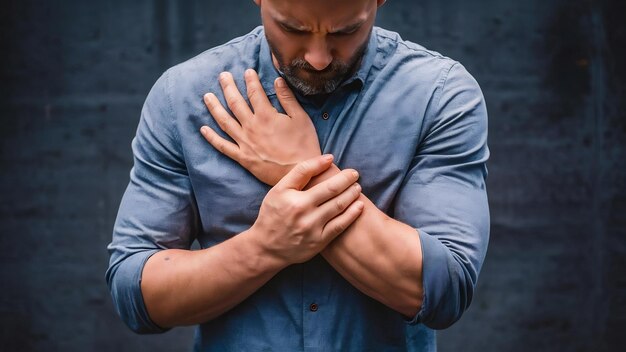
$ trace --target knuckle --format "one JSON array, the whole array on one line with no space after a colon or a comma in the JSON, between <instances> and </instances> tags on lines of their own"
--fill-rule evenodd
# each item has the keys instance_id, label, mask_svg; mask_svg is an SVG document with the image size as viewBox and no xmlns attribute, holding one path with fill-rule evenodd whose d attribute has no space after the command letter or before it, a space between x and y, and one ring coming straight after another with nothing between
<instances>
[{"instance_id":1,"label":"knuckle","mask_svg":"<svg viewBox=\"0 0 626 352\"><path fill-rule=\"evenodd\" d=\"M217 143L217 147L220 152L224 154L226 154L228 150L227 145L224 143Z\"/></svg>"},{"instance_id":2,"label":"knuckle","mask_svg":"<svg viewBox=\"0 0 626 352\"><path fill-rule=\"evenodd\" d=\"M233 107L233 111L235 111L238 113L237 117L240 117L245 113L248 106L245 100L241 99L237 99L234 104Z\"/></svg>"},{"instance_id":3,"label":"knuckle","mask_svg":"<svg viewBox=\"0 0 626 352\"><path fill-rule=\"evenodd\" d=\"M346 202L340 199L338 199L335 203L336 210L339 212L343 211L344 210L346 206Z\"/></svg>"},{"instance_id":4,"label":"knuckle","mask_svg":"<svg viewBox=\"0 0 626 352\"><path fill-rule=\"evenodd\" d=\"M312 225L309 220L303 219L298 219L295 224L294 227L295 230L299 233L307 232L312 226Z\"/></svg>"},{"instance_id":5,"label":"knuckle","mask_svg":"<svg viewBox=\"0 0 626 352\"><path fill-rule=\"evenodd\" d=\"M304 176L306 175L309 168L309 165L308 161L304 161L299 163L293 168L294 172L302 176Z\"/></svg>"},{"instance_id":6,"label":"knuckle","mask_svg":"<svg viewBox=\"0 0 626 352\"><path fill-rule=\"evenodd\" d=\"M256 88L256 85L249 85L248 88L247 93L250 99L252 99L258 95L259 94L259 90L257 86Z\"/></svg>"},{"instance_id":7,"label":"knuckle","mask_svg":"<svg viewBox=\"0 0 626 352\"><path fill-rule=\"evenodd\" d=\"M231 129L231 122L230 120L223 117L221 117L219 121L220 121L220 126L224 131L228 133Z\"/></svg>"},{"instance_id":8,"label":"knuckle","mask_svg":"<svg viewBox=\"0 0 626 352\"><path fill-rule=\"evenodd\" d=\"M308 204L306 202L303 198L297 198L297 199L294 203L294 211L295 209L298 213L299 214L304 214L306 213L308 208Z\"/></svg>"},{"instance_id":9,"label":"knuckle","mask_svg":"<svg viewBox=\"0 0 626 352\"><path fill-rule=\"evenodd\" d=\"M231 109L238 106L239 100L236 98L231 96L227 96L229 97L226 97L226 101L229 107L231 107Z\"/></svg>"},{"instance_id":10,"label":"knuckle","mask_svg":"<svg viewBox=\"0 0 626 352\"><path fill-rule=\"evenodd\" d=\"M327 190L333 194L339 193L340 189L337 184L336 184L332 182L327 182L326 185Z\"/></svg>"},{"instance_id":11,"label":"knuckle","mask_svg":"<svg viewBox=\"0 0 626 352\"><path fill-rule=\"evenodd\" d=\"M335 224L334 223L332 230L335 233L333 234L338 234L343 232L345 229L346 228L345 225L339 222Z\"/></svg>"},{"instance_id":12,"label":"knuckle","mask_svg":"<svg viewBox=\"0 0 626 352\"><path fill-rule=\"evenodd\" d=\"M359 185L357 184L356 186L352 187L352 190L353 198L355 198L359 197L361 193L361 189Z\"/></svg>"},{"instance_id":13,"label":"knuckle","mask_svg":"<svg viewBox=\"0 0 626 352\"><path fill-rule=\"evenodd\" d=\"M288 201L288 208L289 208L291 212L298 214L302 213L306 207L306 206L300 197L291 197Z\"/></svg>"}]
</instances>

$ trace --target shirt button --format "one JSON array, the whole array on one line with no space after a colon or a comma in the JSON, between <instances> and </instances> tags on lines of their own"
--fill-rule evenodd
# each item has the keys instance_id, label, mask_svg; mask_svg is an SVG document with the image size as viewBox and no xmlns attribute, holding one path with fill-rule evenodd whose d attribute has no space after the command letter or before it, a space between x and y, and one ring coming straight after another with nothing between
<instances>
[{"instance_id":1,"label":"shirt button","mask_svg":"<svg viewBox=\"0 0 626 352\"><path fill-rule=\"evenodd\" d=\"M322 115L322 117L324 120L328 120L329 118L329 114L328 112L324 112Z\"/></svg>"},{"instance_id":2,"label":"shirt button","mask_svg":"<svg viewBox=\"0 0 626 352\"><path fill-rule=\"evenodd\" d=\"M316 312L318 309L318 305L314 303L312 303L309 308L311 310L309 311Z\"/></svg>"}]
</instances>

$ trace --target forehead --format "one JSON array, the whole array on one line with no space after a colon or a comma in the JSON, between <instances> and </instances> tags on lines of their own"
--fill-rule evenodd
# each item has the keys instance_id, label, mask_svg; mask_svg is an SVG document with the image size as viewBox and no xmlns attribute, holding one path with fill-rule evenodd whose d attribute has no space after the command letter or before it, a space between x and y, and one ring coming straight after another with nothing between
<instances>
[{"instance_id":1,"label":"forehead","mask_svg":"<svg viewBox=\"0 0 626 352\"><path fill-rule=\"evenodd\" d=\"M327 23L335 26L349 24L358 20L365 20L372 14L372 7L376 8L376 0L264 0L261 4L270 15L278 20L284 20L297 23L303 25L311 25Z\"/></svg>"}]
</instances>

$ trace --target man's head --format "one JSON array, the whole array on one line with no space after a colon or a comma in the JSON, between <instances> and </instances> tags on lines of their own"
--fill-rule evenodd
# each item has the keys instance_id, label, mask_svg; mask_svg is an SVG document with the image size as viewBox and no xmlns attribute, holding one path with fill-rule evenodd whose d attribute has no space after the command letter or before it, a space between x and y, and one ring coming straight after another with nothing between
<instances>
[{"instance_id":1,"label":"man's head","mask_svg":"<svg viewBox=\"0 0 626 352\"><path fill-rule=\"evenodd\" d=\"M273 55L274 65L283 72L290 85L304 95L331 93L357 66L367 46L369 36L375 19L377 8L383 4L386 0L254 0L261 9L261 15L267 39Z\"/></svg>"}]
</instances>

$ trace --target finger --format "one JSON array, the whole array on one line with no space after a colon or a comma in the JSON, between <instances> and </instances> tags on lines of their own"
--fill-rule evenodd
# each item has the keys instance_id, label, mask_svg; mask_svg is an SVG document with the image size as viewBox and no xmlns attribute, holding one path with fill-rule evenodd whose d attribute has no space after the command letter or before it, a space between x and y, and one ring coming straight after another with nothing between
<instances>
[{"instance_id":1,"label":"finger","mask_svg":"<svg viewBox=\"0 0 626 352\"><path fill-rule=\"evenodd\" d=\"M322 236L326 243L329 243L335 238L342 233L353 223L355 222L362 213L365 204L361 201L356 201L349 206L345 211L331 220L327 222L322 231Z\"/></svg>"},{"instance_id":2,"label":"finger","mask_svg":"<svg viewBox=\"0 0 626 352\"><path fill-rule=\"evenodd\" d=\"M293 118L298 118L304 116L308 116L297 100L295 96L291 90L288 86L283 78L279 77L274 81L277 96L281 105L287 114L288 115Z\"/></svg>"},{"instance_id":3,"label":"finger","mask_svg":"<svg viewBox=\"0 0 626 352\"><path fill-rule=\"evenodd\" d=\"M212 146L223 154L238 162L240 162L241 153L239 147L235 144L226 140L217 134L214 130L207 126L202 126L200 131L203 136Z\"/></svg>"},{"instance_id":4,"label":"finger","mask_svg":"<svg viewBox=\"0 0 626 352\"><path fill-rule=\"evenodd\" d=\"M355 184L346 189L340 194L321 205L312 213L326 223L327 222L345 211L353 202L357 201L361 193L361 188L359 184Z\"/></svg>"},{"instance_id":5,"label":"finger","mask_svg":"<svg viewBox=\"0 0 626 352\"><path fill-rule=\"evenodd\" d=\"M338 195L356 182L359 176L357 171L352 169L345 169L328 179L312 187L305 192L311 197L313 204L319 205Z\"/></svg>"},{"instance_id":6,"label":"finger","mask_svg":"<svg viewBox=\"0 0 626 352\"><path fill-rule=\"evenodd\" d=\"M242 125L246 123L248 119L253 115L247 103L241 94L234 81L232 74L228 72L222 72L219 77L219 81L222 88L227 105Z\"/></svg>"},{"instance_id":7,"label":"finger","mask_svg":"<svg viewBox=\"0 0 626 352\"><path fill-rule=\"evenodd\" d=\"M260 82L258 75L255 70L251 69L247 69L244 74L246 83L247 95L250 102L255 113L261 110L268 109L274 109L270 102Z\"/></svg>"},{"instance_id":8,"label":"finger","mask_svg":"<svg viewBox=\"0 0 626 352\"><path fill-rule=\"evenodd\" d=\"M217 98L213 93L208 93L204 95L204 102L215 121L217 122L221 129L236 141L239 141L242 133L242 128L239 124L224 108Z\"/></svg>"},{"instance_id":9,"label":"finger","mask_svg":"<svg viewBox=\"0 0 626 352\"><path fill-rule=\"evenodd\" d=\"M277 183L275 187L283 189L291 189L302 190L310 180L313 177L327 170L332 165L333 155L322 155L300 162L292 169Z\"/></svg>"}]
</instances>

